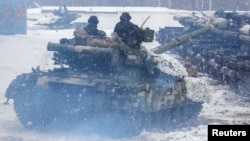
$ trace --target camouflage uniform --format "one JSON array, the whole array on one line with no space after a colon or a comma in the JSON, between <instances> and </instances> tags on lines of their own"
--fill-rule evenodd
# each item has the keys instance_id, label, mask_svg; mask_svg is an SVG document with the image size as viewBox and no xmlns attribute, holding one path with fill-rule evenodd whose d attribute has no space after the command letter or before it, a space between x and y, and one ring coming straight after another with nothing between
<instances>
[{"instance_id":1,"label":"camouflage uniform","mask_svg":"<svg viewBox=\"0 0 250 141\"><path fill-rule=\"evenodd\" d=\"M120 17L120 22L117 23L113 31L117 33L120 38L121 36L122 41L128 45L129 46L135 47L139 47L141 43L143 38L142 34L142 30L136 25L131 22L130 21L131 17L129 13L128 12L124 12Z\"/></svg>"},{"instance_id":2,"label":"camouflage uniform","mask_svg":"<svg viewBox=\"0 0 250 141\"><path fill-rule=\"evenodd\" d=\"M86 45L87 43L87 39L91 37L91 38L96 37L106 37L106 33L104 31L100 30L97 29L97 25L99 22L98 18L95 16L90 16L88 20L88 25L83 28L84 29L80 28L76 28L74 32L75 39L76 45Z\"/></svg>"}]
</instances>

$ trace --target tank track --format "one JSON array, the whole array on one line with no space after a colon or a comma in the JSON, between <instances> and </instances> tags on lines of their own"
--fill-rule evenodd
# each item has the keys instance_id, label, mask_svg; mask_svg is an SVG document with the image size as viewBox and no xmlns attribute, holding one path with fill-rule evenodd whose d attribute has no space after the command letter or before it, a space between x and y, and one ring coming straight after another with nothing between
<instances>
[{"instance_id":1,"label":"tank track","mask_svg":"<svg viewBox=\"0 0 250 141\"><path fill-rule=\"evenodd\" d=\"M54 115L53 111L49 111L48 104L53 101L51 100L53 99L48 99L49 97L47 92L46 94L45 88L41 88L35 87L36 77L29 77L28 78L26 74L21 75L17 76L17 78L13 80L7 89L5 96L9 99L14 99L14 109L22 125L26 128L36 128L34 127L42 128L47 124L53 119L55 115Z\"/></svg>"},{"instance_id":2,"label":"tank track","mask_svg":"<svg viewBox=\"0 0 250 141\"><path fill-rule=\"evenodd\" d=\"M184 123L191 119L196 118L197 118L202 108L202 104L199 102L191 102L191 101L188 103L184 103L175 107L163 110L158 111L154 113L149 113L144 117L146 117L144 123L146 123L146 127L145 128L150 131L152 131L160 129L164 131L169 131L173 130L178 127L183 125L183 123Z\"/></svg>"},{"instance_id":3,"label":"tank track","mask_svg":"<svg viewBox=\"0 0 250 141\"><path fill-rule=\"evenodd\" d=\"M88 134L91 133L95 133L107 136L120 137L138 135L143 130L153 131L155 130L170 131L181 125L189 119L196 118L201 110L202 106L201 102L186 101L175 107L170 108L151 113L147 113L140 111L128 111L106 110L105 108L107 103L100 103L100 105L105 110L96 110L95 107L79 113L76 108L81 103L88 104L88 99L85 97L84 101L80 100L79 104L74 102L78 101L73 97L66 99L61 96L57 95L59 93L52 93L45 87L39 87L35 85L35 77L28 77L24 74L19 76L14 80L12 82L8 89L6 94L16 93L15 95L11 94L14 100L14 109L17 114L17 116L21 123L25 128L32 129L45 130L52 129L61 130L70 129L69 133L75 129ZM69 110L67 109L76 109L74 110ZM80 109L84 111L86 109Z\"/></svg>"}]
</instances>

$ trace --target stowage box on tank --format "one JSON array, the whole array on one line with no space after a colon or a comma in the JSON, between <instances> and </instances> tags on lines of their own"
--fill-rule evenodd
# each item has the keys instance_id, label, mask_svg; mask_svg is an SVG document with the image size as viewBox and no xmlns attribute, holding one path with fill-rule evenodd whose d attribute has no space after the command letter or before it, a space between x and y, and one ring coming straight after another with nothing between
<instances>
[{"instance_id":1,"label":"stowage box on tank","mask_svg":"<svg viewBox=\"0 0 250 141\"><path fill-rule=\"evenodd\" d=\"M187 91L184 78L167 74L156 67L158 62L149 53L144 46L137 48L132 48L121 42L115 41L108 37L87 37L95 41L82 45L76 45L75 39L62 39L60 43L48 43L47 49L54 52L53 59L56 65L62 66L52 70L42 71L38 69L33 69L33 72L19 75L10 84L5 94L6 98L14 100L14 108L20 121L25 128L32 128L47 129L48 127L77 126L87 132L109 133L119 136L136 134L140 132L144 129L148 130L159 129L168 130L198 115L202 107L202 103L193 101L187 97ZM212 26L207 26L190 34L183 36L172 42L163 46L158 47L152 50L156 55L188 41L210 30ZM148 34L144 36L144 41L148 42L153 40L154 31L147 28L142 32Z\"/></svg>"}]
</instances>

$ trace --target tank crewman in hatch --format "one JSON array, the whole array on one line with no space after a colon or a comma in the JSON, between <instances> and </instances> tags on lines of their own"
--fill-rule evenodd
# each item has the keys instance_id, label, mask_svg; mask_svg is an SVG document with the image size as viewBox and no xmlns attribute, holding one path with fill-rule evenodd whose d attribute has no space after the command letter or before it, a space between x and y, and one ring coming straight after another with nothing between
<instances>
[{"instance_id":1,"label":"tank crewman in hatch","mask_svg":"<svg viewBox=\"0 0 250 141\"><path fill-rule=\"evenodd\" d=\"M106 36L106 33L104 31L100 30L99 31L97 27L99 22L99 21L97 17L98 16L93 15L89 17L88 21L88 25L86 26L82 29L77 28L74 32L75 37L76 36L89 35L94 36L98 36L102 37Z\"/></svg>"},{"instance_id":2,"label":"tank crewman in hatch","mask_svg":"<svg viewBox=\"0 0 250 141\"><path fill-rule=\"evenodd\" d=\"M88 24L85 28L84 26L84 30L90 35L99 36L106 36L106 33L103 31L97 29L97 24L98 26L99 21L97 17L98 16L90 16L88 20Z\"/></svg>"},{"instance_id":3,"label":"tank crewman in hatch","mask_svg":"<svg viewBox=\"0 0 250 141\"><path fill-rule=\"evenodd\" d=\"M88 25L83 28L76 28L74 32L75 40L76 44L81 45L85 45L87 41L85 40L88 39L91 37L106 37L106 33L104 31L100 30L97 28L99 21L97 17L98 16L93 15L89 17L88 21Z\"/></svg>"},{"instance_id":4,"label":"tank crewman in hatch","mask_svg":"<svg viewBox=\"0 0 250 141\"><path fill-rule=\"evenodd\" d=\"M141 43L142 43L143 37L142 30L136 25L131 22L130 23L131 18L130 14L127 12L123 12L121 16L120 17L120 21L115 25L114 32L121 38L123 42L129 46L137 48L139 48Z\"/></svg>"},{"instance_id":5,"label":"tank crewman in hatch","mask_svg":"<svg viewBox=\"0 0 250 141\"><path fill-rule=\"evenodd\" d=\"M63 16L67 16L68 14L68 10L66 6L67 5L62 5L64 6L60 6L58 10L54 10L52 13L55 15L63 17Z\"/></svg>"},{"instance_id":6,"label":"tank crewman in hatch","mask_svg":"<svg viewBox=\"0 0 250 141\"><path fill-rule=\"evenodd\" d=\"M83 28L76 28L74 32L75 40L75 44L78 45L85 45L96 46L109 47L113 47L118 45L118 42L114 41L110 38L106 36L106 34L103 30L99 30L97 27L99 21L97 17L98 16L93 15L89 17L88 21L88 25Z\"/></svg>"},{"instance_id":7,"label":"tank crewman in hatch","mask_svg":"<svg viewBox=\"0 0 250 141\"><path fill-rule=\"evenodd\" d=\"M63 16L68 14L68 10L66 6L67 5L62 5L64 6L60 6L59 9L60 16Z\"/></svg>"}]
</instances>

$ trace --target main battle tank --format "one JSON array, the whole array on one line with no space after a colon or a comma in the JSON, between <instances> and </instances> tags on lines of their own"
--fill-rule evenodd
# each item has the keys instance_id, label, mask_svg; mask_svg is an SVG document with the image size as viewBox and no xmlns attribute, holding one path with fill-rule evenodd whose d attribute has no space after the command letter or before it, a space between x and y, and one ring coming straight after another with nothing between
<instances>
[{"instance_id":1,"label":"main battle tank","mask_svg":"<svg viewBox=\"0 0 250 141\"><path fill-rule=\"evenodd\" d=\"M111 136L121 136L134 135L140 133L143 129L150 130L158 129L165 130L170 130L191 118L195 118L201 110L202 106L202 102L193 101L187 97L187 92L185 80L182 76L175 76L162 71L157 66L157 55L192 39L212 29L208 26L184 36L163 46L156 47L150 52L143 46L136 48L131 47L121 42L117 42L108 37L98 37L82 38L86 44L76 44L76 38L70 39L61 39L59 43L55 43L49 42L46 50L54 52L53 59L57 67L52 70L43 71L35 68L32 72L19 75L12 81L6 91L5 98L14 100L14 109L20 121L24 127L34 129L47 129L51 127L58 127L65 129L70 128L71 131L75 129L81 129L81 132L95 132L99 134L111 134ZM144 36L144 42L152 42L154 37L154 31L147 28L143 30ZM97 40L97 42L88 43L88 39Z\"/></svg>"},{"instance_id":2,"label":"main battle tank","mask_svg":"<svg viewBox=\"0 0 250 141\"><path fill-rule=\"evenodd\" d=\"M60 6L59 9L56 9L51 12L52 13L45 16L47 20L43 21L38 21L38 25L40 25L46 28L51 29L73 29L77 27L82 27L87 25L87 22L76 22L76 20L82 16L74 12L68 11L66 6Z\"/></svg>"},{"instance_id":3,"label":"main battle tank","mask_svg":"<svg viewBox=\"0 0 250 141\"><path fill-rule=\"evenodd\" d=\"M157 33L159 34L157 40L162 44L167 43L161 39L165 36L169 37L168 41L172 39L177 35L181 33L191 32L202 27L205 27L209 23L215 25L215 30L202 35L179 48L175 50L183 59L187 58L191 58L192 62L200 72L207 73L211 77L216 79L223 84L227 84L232 87L235 92L243 95L244 97L249 98L250 96L250 90L249 86L250 78L250 38L249 34L250 28L250 17L248 13L226 12L222 10L217 10L211 18L203 13L203 17L191 16L177 16L173 18L183 25L183 27L180 27L178 32L176 32L175 28L167 27L161 29Z\"/></svg>"}]
</instances>

